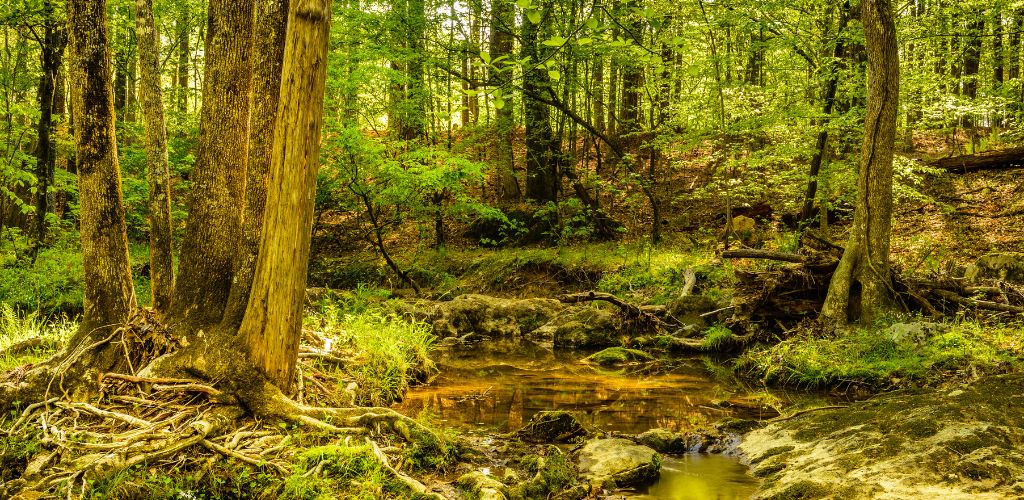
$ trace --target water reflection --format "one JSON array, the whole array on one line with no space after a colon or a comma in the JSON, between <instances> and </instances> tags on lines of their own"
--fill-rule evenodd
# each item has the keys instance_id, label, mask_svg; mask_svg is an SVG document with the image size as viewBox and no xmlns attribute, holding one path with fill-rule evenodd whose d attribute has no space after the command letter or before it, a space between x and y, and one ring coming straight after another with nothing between
<instances>
[{"instance_id":1,"label":"water reflection","mask_svg":"<svg viewBox=\"0 0 1024 500\"><path fill-rule=\"evenodd\" d=\"M450 349L439 354L441 373L431 384L411 390L399 409L414 415L425 409L449 424L465 427L482 427L488 430L510 431L518 428L538 411L561 409L575 412L582 422L607 430L635 433L658 427L685 431L695 422L714 421L726 416L753 418L768 416L756 405L720 405L724 401L742 400L747 394L739 388L726 386L712 379L698 359L684 360L670 371L647 374L633 370L608 370L579 363L586 353L561 351L557 353L548 348L530 343L495 346L481 343L472 348Z\"/></svg>"},{"instance_id":2,"label":"water reflection","mask_svg":"<svg viewBox=\"0 0 1024 500\"><path fill-rule=\"evenodd\" d=\"M723 500L748 499L757 491L758 481L748 474L747 468L732 458L719 455L692 454L679 457L664 457L660 479L648 488L644 494L631 497L639 499L682 500Z\"/></svg>"}]
</instances>

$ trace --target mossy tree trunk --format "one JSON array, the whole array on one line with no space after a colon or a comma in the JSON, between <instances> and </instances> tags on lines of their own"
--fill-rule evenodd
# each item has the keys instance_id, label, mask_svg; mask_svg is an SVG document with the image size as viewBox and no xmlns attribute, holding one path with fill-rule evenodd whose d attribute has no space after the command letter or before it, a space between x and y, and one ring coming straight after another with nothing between
<instances>
[{"instance_id":1,"label":"mossy tree trunk","mask_svg":"<svg viewBox=\"0 0 1024 500\"><path fill-rule=\"evenodd\" d=\"M84 311L80 331L70 343L76 346L90 339L102 338L124 323L136 303L130 266L116 142L113 91L111 77L105 0L67 0L71 60L72 105L75 118L75 139L79 190L81 203L80 220L85 278Z\"/></svg>"},{"instance_id":2,"label":"mossy tree trunk","mask_svg":"<svg viewBox=\"0 0 1024 500\"><path fill-rule=\"evenodd\" d=\"M206 40L206 61L198 152L192 177L193 184L187 224L180 254L180 263L171 312L172 319L186 334L218 324L222 321L235 274L235 258L239 241L242 236L242 210L247 172L252 61L252 38L254 15L254 0L210 0Z\"/></svg>"},{"instance_id":3,"label":"mossy tree trunk","mask_svg":"<svg viewBox=\"0 0 1024 500\"><path fill-rule=\"evenodd\" d=\"M235 260L235 275L222 324L230 329L236 329L241 324L248 302L258 255L267 193L267 177L271 162L276 120L280 97L281 79L289 5L289 0L256 0L252 48L253 58L252 93L245 199L243 207L241 237Z\"/></svg>"},{"instance_id":4,"label":"mossy tree trunk","mask_svg":"<svg viewBox=\"0 0 1024 500\"><path fill-rule=\"evenodd\" d=\"M892 306L892 284L889 259L892 206L892 167L895 139L899 92L899 66L896 33L891 0L862 0L861 15L866 37L869 68L867 105L865 115L865 131L859 166L858 196L853 225L844 254L832 279L821 315L822 320L835 324L844 324L851 318L868 323Z\"/></svg>"},{"instance_id":5,"label":"mossy tree trunk","mask_svg":"<svg viewBox=\"0 0 1024 500\"><path fill-rule=\"evenodd\" d=\"M559 144L554 134L550 121L550 109L547 104L527 96L524 108L526 155L526 191L527 197L541 203L557 201L558 189L557 160ZM546 51L540 47L541 27L553 25L551 3L546 0L540 4L544 11L540 23L524 20L522 26L522 58L530 60L530 67L526 68L523 77L523 87L524 95L537 95L548 96L551 89L551 80L546 66L539 63L547 59Z\"/></svg>"},{"instance_id":6,"label":"mossy tree trunk","mask_svg":"<svg viewBox=\"0 0 1024 500\"><path fill-rule=\"evenodd\" d=\"M313 215L313 205L319 161L320 133L322 120L331 14L330 0L292 0L289 19L277 122L275 127L267 193L267 202L257 267L251 295L239 333L249 348L251 358L276 386L286 389L293 379L299 346Z\"/></svg>"},{"instance_id":7,"label":"mossy tree trunk","mask_svg":"<svg viewBox=\"0 0 1024 500\"><path fill-rule=\"evenodd\" d=\"M505 204L518 202L522 194L514 172L513 136L515 121L513 111L514 107L508 86L511 81L512 66L506 64L507 58L512 56L513 42L513 31L515 27L514 11L510 0L493 0L491 4L491 20L489 46L489 52L492 61L505 57L491 69L489 84L503 90L503 99L495 99L496 115L495 125L496 131L496 152L495 169L497 180L497 193L499 201Z\"/></svg>"},{"instance_id":8,"label":"mossy tree trunk","mask_svg":"<svg viewBox=\"0 0 1024 500\"><path fill-rule=\"evenodd\" d=\"M174 290L173 246L170 195L170 186L166 129L161 82L160 59L160 39L154 21L152 0L136 0L136 24L141 78L140 89L146 131L147 175L150 192L149 197L150 225L150 275L152 286L152 308L160 314L166 313L169 309L172 294Z\"/></svg>"}]
</instances>

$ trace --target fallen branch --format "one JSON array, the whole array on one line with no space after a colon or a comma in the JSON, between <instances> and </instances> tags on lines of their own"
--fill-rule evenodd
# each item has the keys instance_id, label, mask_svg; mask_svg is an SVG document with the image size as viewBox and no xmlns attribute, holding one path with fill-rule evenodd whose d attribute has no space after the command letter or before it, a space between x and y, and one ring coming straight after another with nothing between
<instances>
[{"instance_id":1,"label":"fallen branch","mask_svg":"<svg viewBox=\"0 0 1024 500\"><path fill-rule=\"evenodd\" d=\"M1024 307L1014 306L995 302L972 299L963 297L953 292L946 290L936 289L932 292L941 298L966 306L980 309L1019 314L1024 314Z\"/></svg>"},{"instance_id":2,"label":"fallen branch","mask_svg":"<svg viewBox=\"0 0 1024 500\"><path fill-rule=\"evenodd\" d=\"M756 259L771 260L794 263L806 263L808 259L804 256L790 253L751 249L736 249L734 250L727 250L722 252L722 257L729 259L745 258Z\"/></svg>"},{"instance_id":3,"label":"fallen branch","mask_svg":"<svg viewBox=\"0 0 1024 500\"><path fill-rule=\"evenodd\" d=\"M626 312L633 317L638 317L644 314L642 310L637 306L621 299L614 295L608 293L591 291L572 294L559 295L558 300L563 303L572 304L589 302L594 301L604 301L615 305Z\"/></svg>"},{"instance_id":4,"label":"fallen branch","mask_svg":"<svg viewBox=\"0 0 1024 500\"><path fill-rule=\"evenodd\" d=\"M963 155L928 161L928 165L953 173L961 174L986 170L1006 170L1024 167L1024 148L1013 148L1004 150L988 151L971 155Z\"/></svg>"}]
</instances>

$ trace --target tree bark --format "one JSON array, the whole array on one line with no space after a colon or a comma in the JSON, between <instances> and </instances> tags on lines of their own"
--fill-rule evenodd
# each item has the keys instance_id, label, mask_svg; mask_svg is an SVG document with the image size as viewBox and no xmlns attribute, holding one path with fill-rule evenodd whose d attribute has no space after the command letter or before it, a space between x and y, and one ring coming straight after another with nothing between
<instances>
[{"instance_id":1,"label":"tree bark","mask_svg":"<svg viewBox=\"0 0 1024 500\"><path fill-rule=\"evenodd\" d=\"M506 91L503 98L504 104L496 109L497 156L495 163L498 186L497 192L499 201L504 204L514 203L520 200L522 193L514 172L513 134L515 125L513 111L514 107L508 87L511 80L511 66L505 64L507 58L512 56L513 42L512 31L515 27L514 11L509 0L492 0L489 50L492 61L504 56L506 59L498 63L502 69L491 68L490 86L501 88ZM524 19L524 25L530 21Z\"/></svg>"},{"instance_id":2,"label":"tree bark","mask_svg":"<svg viewBox=\"0 0 1024 500\"><path fill-rule=\"evenodd\" d=\"M188 110L189 82L189 58L191 50L190 45L190 34L189 10L187 2L181 2L179 6L178 16L176 22L177 50L178 59L176 64L177 110L180 115L179 119L183 119Z\"/></svg>"},{"instance_id":3,"label":"tree bark","mask_svg":"<svg viewBox=\"0 0 1024 500\"><path fill-rule=\"evenodd\" d=\"M256 0L254 32L252 49L253 61L252 98L250 116L249 142L245 197L242 218L242 233L235 260L235 274L223 321L224 325L233 330L241 324L249 298L259 250L267 192L268 174L272 160L276 119L281 95L281 82L290 0Z\"/></svg>"},{"instance_id":4,"label":"tree bark","mask_svg":"<svg viewBox=\"0 0 1024 500\"><path fill-rule=\"evenodd\" d=\"M81 203L80 214L85 289L83 302L84 312L80 329L69 345L78 345L89 339L103 338L126 321L130 312L136 305L129 257L115 133L115 124L105 0L67 0L71 60L72 104L76 118L75 136L79 191Z\"/></svg>"},{"instance_id":5,"label":"tree bark","mask_svg":"<svg viewBox=\"0 0 1024 500\"><path fill-rule=\"evenodd\" d=\"M160 64L160 40L153 14L152 0L135 0L137 37L141 74L140 88L146 129L147 174L150 193L149 200L150 222L150 273L152 293L152 308L161 315L168 311L174 287L173 246L170 194L170 179L168 159L166 126L163 105Z\"/></svg>"},{"instance_id":6,"label":"tree bark","mask_svg":"<svg viewBox=\"0 0 1024 500\"><path fill-rule=\"evenodd\" d=\"M557 157L559 145L552 130L549 107L544 103L528 96L537 94L548 95L551 89L551 82L547 68L542 64L547 58L548 52L540 49L539 40L541 26L552 26L550 3L545 1L541 3L544 10L541 22L536 24L526 19L522 25L522 58L531 61L523 74L525 137L526 149L526 191L527 197L541 203L557 201L558 190Z\"/></svg>"},{"instance_id":7,"label":"tree bark","mask_svg":"<svg viewBox=\"0 0 1024 500\"><path fill-rule=\"evenodd\" d=\"M293 0L289 16L279 111L275 131L266 211L255 280L240 334L249 348L252 361L280 388L287 389L293 378L299 347L313 214L313 205L319 161L320 133L323 110L331 13L330 0Z\"/></svg>"},{"instance_id":8,"label":"tree bark","mask_svg":"<svg viewBox=\"0 0 1024 500\"><path fill-rule=\"evenodd\" d=\"M895 23L891 0L862 0L861 17L865 32L869 67L867 108L865 114L865 131L859 166L858 197L849 241L839 265L833 276L821 314L823 321L843 325L859 310L859 320L867 323L892 306L892 286L889 258L892 205L892 165L894 153L899 90L899 65ZM854 295L859 295L859 303L855 302L851 305Z\"/></svg>"},{"instance_id":9,"label":"tree bark","mask_svg":"<svg viewBox=\"0 0 1024 500\"><path fill-rule=\"evenodd\" d=\"M54 208L49 204L50 198L49 188L53 185L56 160L56 148L51 136L54 126L54 115L62 114L56 111L57 82L58 82L64 47L66 43L65 30L55 18L51 0L44 0L43 7L44 21L41 51L41 74L38 92L38 98L40 114L37 127L36 168L37 187L35 197L35 226L33 234L32 254L34 258L46 239L46 214Z\"/></svg>"},{"instance_id":10,"label":"tree bark","mask_svg":"<svg viewBox=\"0 0 1024 500\"><path fill-rule=\"evenodd\" d=\"M223 318L234 276L234 260L242 233L241 218L246 178L249 124L252 63L251 59L254 0L210 0L206 43L206 67L204 80L199 145L192 177L193 185L188 218L180 255L180 263L171 315L186 334L220 323Z\"/></svg>"},{"instance_id":11,"label":"tree bark","mask_svg":"<svg viewBox=\"0 0 1024 500\"><path fill-rule=\"evenodd\" d=\"M619 122L619 135L628 135L640 131L640 118L641 94L644 84L644 73L643 68L637 60L628 60L622 67L622 110ZM632 0L626 4L633 20L630 24L630 36L634 38L635 44L643 45L644 25L643 20L635 12L639 7L637 0ZM632 144L637 142L633 139L626 141Z\"/></svg>"}]
</instances>

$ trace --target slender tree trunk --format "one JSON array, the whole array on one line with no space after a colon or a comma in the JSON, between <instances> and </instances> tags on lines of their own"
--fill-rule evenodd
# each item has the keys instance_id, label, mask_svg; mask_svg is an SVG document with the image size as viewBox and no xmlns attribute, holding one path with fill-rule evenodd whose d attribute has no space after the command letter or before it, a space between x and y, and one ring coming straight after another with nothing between
<instances>
[{"instance_id":1,"label":"slender tree trunk","mask_svg":"<svg viewBox=\"0 0 1024 500\"><path fill-rule=\"evenodd\" d=\"M993 7L992 24L992 43L993 65L993 82L998 87L1005 81L1004 68L1005 54L1003 44L1004 40L1002 11L998 3Z\"/></svg>"},{"instance_id":2,"label":"slender tree trunk","mask_svg":"<svg viewBox=\"0 0 1024 500\"><path fill-rule=\"evenodd\" d=\"M629 60L622 65L622 110L619 122L619 135L627 135L638 132L641 128L640 120L641 94L644 84L644 67L636 60ZM636 0L632 0L626 4L633 19L630 25L630 36L635 37L635 43L641 46L644 42L644 23L634 11L638 10L639 4ZM635 143L635 140L629 140L628 143Z\"/></svg>"},{"instance_id":3,"label":"slender tree trunk","mask_svg":"<svg viewBox=\"0 0 1024 500\"><path fill-rule=\"evenodd\" d=\"M189 58L191 50L190 43L190 35L189 10L187 2L181 2L179 6L178 16L176 21L177 51L178 58L176 66L177 108L178 113L183 117L188 111L189 83Z\"/></svg>"},{"instance_id":4,"label":"slender tree trunk","mask_svg":"<svg viewBox=\"0 0 1024 500\"><path fill-rule=\"evenodd\" d=\"M235 275L224 318L224 325L230 329L237 328L241 323L249 298L258 255L264 218L264 207L267 200L267 179L272 160L276 119L281 95L281 83L289 8L289 0L256 0L254 32L252 50L254 67L252 83L248 159L244 211L242 215L242 235L235 259Z\"/></svg>"},{"instance_id":5,"label":"slender tree trunk","mask_svg":"<svg viewBox=\"0 0 1024 500\"><path fill-rule=\"evenodd\" d=\"M405 19L406 25L406 46L411 55L407 65L407 89L405 98L407 102L403 106L407 111L403 120L401 137L406 140L422 139L426 138L427 120L426 109L430 93L425 84L423 43L426 28L425 5L425 0L406 0L407 11Z\"/></svg>"},{"instance_id":6,"label":"slender tree trunk","mask_svg":"<svg viewBox=\"0 0 1024 500\"><path fill-rule=\"evenodd\" d=\"M504 204L518 202L522 195L518 182L514 173L514 161L513 138L515 123L513 111L514 107L510 90L507 88L511 80L512 67L499 62L500 70L491 69L490 86L504 89L501 107L495 104L496 111L497 157L495 163L498 184L497 189L499 201ZM514 12L510 0L491 0L491 28L489 44L489 51L492 60L512 55L513 39L511 30L515 28ZM524 25L530 21L524 19Z\"/></svg>"},{"instance_id":7,"label":"slender tree trunk","mask_svg":"<svg viewBox=\"0 0 1024 500\"><path fill-rule=\"evenodd\" d=\"M1012 15L1013 27L1009 33L1009 49L1007 53L1007 69L1006 80L1016 80L1020 77L1021 57L1021 34L1024 29L1024 11L1017 11Z\"/></svg>"},{"instance_id":8,"label":"slender tree trunk","mask_svg":"<svg viewBox=\"0 0 1024 500\"><path fill-rule=\"evenodd\" d=\"M160 39L155 24L152 7L152 0L135 0L136 12L137 42L141 69L141 93L146 130L146 148L148 160L148 169L150 225L150 273L152 288L152 307L159 315L169 311L174 284L172 223L170 209L170 178L168 161L167 138L162 93L160 63Z\"/></svg>"},{"instance_id":9,"label":"slender tree trunk","mask_svg":"<svg viewBox=\"0 0 1024 500\"><path fill-rule=\"evenodd\" d=\"M892 284L889 259L892 206L892 164L894 153L899 90L899 65L895 23L891 0L862 0L861 17L865 32L869 65L868 98L865 116L865 131L859 167L857 204L849 240L840 263L833 276L821 314L823 321L844 325L852 315L863 322L868 323L892 306Z\"/></svg>"},{"instance_id":10,"label":"slender tree trunk","mask_svg":"<svg viewBox=\"0 0 1024 500\"><path fill-rule=\"evenodd\" d=\"M254 0L210 0L206 43L206 67L203 82L203 103L200 122L200 140L192 179L193 186L172 307L172 316L186 334L221 323L234 277L234 260L242 234L241 217L246 179L252 63L251 59Z\"/></svg>"},{"instance_id":11,"label":"slender tree trunk","mask_svg":"<svg viewBox=\"0 0 1024 500\"><path fill-rule=\"evenodd\" d=\"M969 24L969 33L964 54L963 75L964 81L963 86L965 95L973 102L977 97L979 85L979 75L982 44L982 37L984 33L984 21L982 11L975 10L970 14L975 17ZM973 112L969 112L962 117L962 127L971 128L975 126L975 119Z\"/></svg>"},{"instance_id":12,"label":"slender tree trunk","mask_svg":"<svg viewBox=\"0 0 1024 500\"><path fill-rule=\"evenodd\" d=\"M828 128L835 102L838 88L840 69L836 63L841 57L844 52L844 45L843 40L849 19L850 5L847 0L841 9L836 34L836 40L833 47L833 62L826 66L830 73L825 86L822 125L817 137L816 148L809 167L809 173L808 184L804 202L800 217L802 221L808 220L813 214L813 207L818 185L818 178L827 151L828 135Z\"/></svg>"},{"instance_id":13,"label":"slender tree trunk","mask_svg":"<svg viewBox=\"0 0 1024 500\"><path fill-rule=\"evenodd\" d=\"M57 91L56 87L59 77L63 51L66 41L64 30L54 17L54 8L50 0L44 0L43 6L44 16L43 36L41 51L41 74L38 92L38 98L40 114L37 127L36 168L37 187L35 197L35 227L33 233L32 254L33 260L46 238L46 214L54 208L50 203L51 194L49 188L53 185L56 160L56 147L51 137L54 127L54 115L61 115L60 111L55 113Z\"/></svg>"},{"instance_id":14,"label":"slender tree trunk","mask_svg":"<svg viewBox=\"0 0 1024 500\"><path fill-rule=\"evenodd\" d=\"M319 163L320 132L323 110L331 13L330 0L291 0L278 119L276 124L265 217L255 280L240 334L248 346L252 360L275 384L286 390L292 383L298 355L310 244L314 194Z\"/></svg>"},{"instance_id":15,"label":"slender tree trunk","mask_svg":"<svg viewBox=\"0 0 1024 500\"><path fill-rule=\"evenodd\" d=\"M80 215L85 289L83 302L84 312L80 330L69 345L78 345L88 339L103 338L126 321L130 312L136 305L130 265L115 134L113 93L112 89L105 0L67 0L71 60L72 104L76 118L75 135L80 203Z\"/></svg>"}]
</instances>

